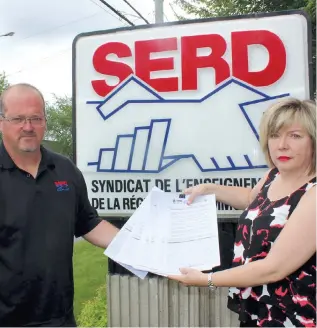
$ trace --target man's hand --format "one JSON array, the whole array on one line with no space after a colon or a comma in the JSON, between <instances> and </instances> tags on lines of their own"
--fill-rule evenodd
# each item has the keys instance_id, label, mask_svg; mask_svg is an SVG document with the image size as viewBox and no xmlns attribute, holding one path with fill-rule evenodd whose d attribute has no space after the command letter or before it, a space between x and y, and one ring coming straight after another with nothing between
<instances>
[{"instance_id":1,"label":"man's hand","mask_svg":"<svg viewBox=\"0 0 317 328\"><path fill-rule=\"evenodd\" d=\"M198 270L190 268L181 268L180 271L183 274L179 275L169 275L168 278L180 282L186 286L208 287L208 279L207 274L205 274Z\"/></svg>"}]
</instances>

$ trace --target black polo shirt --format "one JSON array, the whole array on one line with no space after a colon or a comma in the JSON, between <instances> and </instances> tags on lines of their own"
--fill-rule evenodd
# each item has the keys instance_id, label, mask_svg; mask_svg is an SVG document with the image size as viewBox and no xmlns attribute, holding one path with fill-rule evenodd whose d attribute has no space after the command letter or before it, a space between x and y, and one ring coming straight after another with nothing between
<instances>
[{"instance_id":1,"label":"black polo shirt","mask_svg":"<svg viewBox=\"0 0 317 328\"><path fill-rule=\"evenodd\" d=\"M62 156L42 148L42 158L36 179L18 168L11 159L2 144L0 144L0 326L57 326L62 325L67 317L73 313L73 296L74 292L72 262L74 236L81 236L92 230L100 221L96 211L91 207L87 194L86 184L81 173L70 160Z\"/></svg>"}]
</instances>

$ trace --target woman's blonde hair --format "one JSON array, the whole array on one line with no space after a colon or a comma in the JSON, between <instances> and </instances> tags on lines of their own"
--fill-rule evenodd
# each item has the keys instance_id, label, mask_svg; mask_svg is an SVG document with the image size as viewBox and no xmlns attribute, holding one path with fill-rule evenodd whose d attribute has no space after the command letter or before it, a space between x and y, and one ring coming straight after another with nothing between
<instances>
[{"instance_id":1,"label":"woman's blonde hair","mask_svg":"<svg viewBox=\"0 0 317 328\"><path fill-rule=\"evenodd\" d=\"M271 168L274 166L269 152L268 143L269 138L285 126L288 126L295 122L301 124L302 126L310 136L312 143L312 160L309 174L312 174L316 172L316 103L310 100L301 101L294 98L286 98L274 104L269 108L264 113L260 123L260 143L267 162Z\"/></svg>"}]
</instances>

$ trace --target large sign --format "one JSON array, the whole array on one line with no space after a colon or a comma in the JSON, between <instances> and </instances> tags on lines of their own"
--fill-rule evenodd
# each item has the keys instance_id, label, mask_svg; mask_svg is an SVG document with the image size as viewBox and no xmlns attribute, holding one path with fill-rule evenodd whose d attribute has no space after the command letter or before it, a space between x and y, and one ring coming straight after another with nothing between
<instances>
[{"instance_id":1,"label":"large sign","mask_svg":"<svg viewBox=\"0 0 317 328\"><path fill-rule=\"evenodd\" d=\"M303 12L293 12L237 17L228 19L203 20L85 33L77 36L73 44L74 122L76 163L84 175L92 204L102 216L129 215L138 207L149 190L155 185L168 192L179 192L195 184L210 182L235 186L253 187L268 168L260 149L258 127L263 112L274 102L282 98L292 96L302 99L310 97L309 72L309 59L310 47L308 22ZM236 210L218 203L219 214L236 214Z\"/></svg>"}]
</instances>

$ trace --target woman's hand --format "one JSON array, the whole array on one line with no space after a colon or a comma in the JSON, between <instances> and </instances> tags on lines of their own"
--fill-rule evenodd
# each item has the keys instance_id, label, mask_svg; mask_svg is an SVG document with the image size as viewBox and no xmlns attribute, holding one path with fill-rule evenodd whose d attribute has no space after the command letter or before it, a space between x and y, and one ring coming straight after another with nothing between
<instances>
[{"instance_id":1,"label":"woman's hand","mask_svg":"<svg viewBox=\"0 0 317 328\"><path fill-rule=\"evenodd\" d=\"M205 195L209 193L208 190L208 184L200 184L186 189L184 190L184 194L189 195L189 197L187 203L189 205L192 203L197 196Z\"/></svg>"},{"instance_id":2,"label":"woman's hand","mask_svg":"<svg viewBox=\"0 0 317 328\"><path fill-rule=\"evenodd\" d=\"M168 278L182 283L183 284L187 286L207 287L208 285L208 279L207 274L205 274L198 270L190 268L181 268L180 271L183 274L179 275L169 275Z\"/></svg>"}]
</instances>

